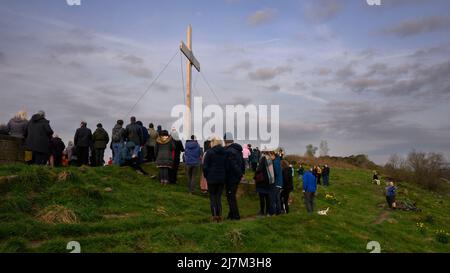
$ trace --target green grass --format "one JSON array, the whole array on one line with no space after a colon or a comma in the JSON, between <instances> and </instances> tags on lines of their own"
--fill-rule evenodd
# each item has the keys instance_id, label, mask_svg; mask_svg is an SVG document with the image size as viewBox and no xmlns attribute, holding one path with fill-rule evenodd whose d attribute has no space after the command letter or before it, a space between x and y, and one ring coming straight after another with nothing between
<instances>
[{"instance_id":1,"label":"green grass","mask_svg":"<svg viewBox=\"0 0 450 273\"><path fill-rule=\"evenodd\" d=\"M258 218L259 201L255 193L249 189L239 199L239 206L243 220L236 222L226 221L220 224L210 223L209 198L199 193L188 195L184 171L180 168L179 185L163 187L154 179L138 175L128 168L107 167L103 168L84 168L52 169L17 164L0 167L0 176L18 175L14 180L0 184L0 252L70 252L65 248L69 241L80 241L82 252L283 252L368 252L365 247L369 241L379 241L383 252L450 252L450 245L436 241L435 230L449 231L450 215L449 193L435 194L406 183L399 184L399 200L407 198L416 202L423 212L390 211L378 206L385 203L383 187L370 184L371 172L364 170L333 169L331 177L331 188L319 188L315 211L330 208L329 216L307 215L301 195L300 181L296 178L296 190L291 194L293 201L290 214L277 217ZM38 220L38 213L50 205L61 205L75 212L79 221L75 224L47 224ZM64 171L69 171L71 175L68 181L60 182L57 175ZM333 193L340 203L333 203L326 200L325 193ZM416 226L417 222L425 222L426 231L422 234ZM157 170L153 165L146 165L145 169L156 176ZM112 187L112 192L105 192L105 187ZM228 211L224 197L224 214ZM249 179L253 176L249 173L245 176Z\"/></svg>"}]
</instances>

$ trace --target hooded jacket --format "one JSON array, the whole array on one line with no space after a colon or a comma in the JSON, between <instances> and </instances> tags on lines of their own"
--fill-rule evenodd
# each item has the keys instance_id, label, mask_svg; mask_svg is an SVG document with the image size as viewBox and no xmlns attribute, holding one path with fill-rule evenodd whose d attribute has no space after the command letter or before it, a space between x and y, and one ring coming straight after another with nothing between
<instances>
[{"instance_id":1,"label":"hooded jacket","mask_svg":"<svg viewBox=\"0 0 450 273\"><path fill-rule=\"evenodd\" d=\"M50 140L53 134L53 130L51 128L47 119L40 115L36 114L32 118L28 124L27 129L25 133L26 141L26 146L31 150L35 152L45 153L46 154L50 154Z\"/></svg>"},{"instance_id":2,"label":"hooded jacket","mask_svg":"<svg viewBox=\"0 0 450 273\"><path fill-rule=\"evenodd\" d=\"M242 146L236 143L233 143L228 146L225 149L227 153L227 159L229 163L229 169L226 182L228 185L232 185L239 184L245 172L245 164L242 151L243 151Z\"/></svg>"},{"instance_id":3,"label":"hooded jacket","mask_svg":"<svg viewBox=\"0 0 450 273\"><path fill-rule=\"evenodd\" d=\"M27 129L28 123L28 122L29 121L20 119L21 118L14 117L9 121L7 125L8 131L11 136L23 138Z\"/></svg>"},{"instance_id":4,"label":"hooded jacket","mask_svg":"<svg viewBox=\"0 0 450 273\"><path fill-rule=\"evenodd\" d=\"M206 179L208 184L225 184L228 172L227 153L225 149L219 145L208 150L205 155L203 165L203 174Z\"/></svg>"},{"instance_id":5,"label":"hooded jacket","mask_svg":"<svg viewBox=\"0 0 450 273\"><path fill-rule=\"evenodd\" d=\"M156 144L156 140L158 137L158 132L153 128L149 128L148 131L149 137L148 142L148 146L154 147Z\"/></svg>"},{"instance_id":6,"label":"hooded jacket","mask_svg":"<svg viewBox=\"0 0 450 273\"><path fill-rule=\"evenodd\" d=\"M185 151L184 156L185 165L188 166L199 166L201 162L200 160L201 154L201 150L200 146L197 141L193 140L188 140L186 143Z\"/></svg>"},{"instance_id":7,"label":"hooded jacket","mask_svg":"<svg viewBox=\"0 0 450 273\"><path fill-rule=\"evenodd\" d=\"M276 187L283 188L283 176L281 164L281 159L279 156L275 156L277 157L273 160L274 173L275 177L275 183Z\"/></svg>"},{"instance_id":8,"label":"hooded jacket","mask_svg":"<svg viewBox=\"0 0 450 273\"><path fill-rule=\"evenodd\" d=\"M156 141L155 151L156 157L156 163L157 167L163 167L172 168L173 166L175 155L175 147L174 142L171 136L159 136Z\"/></svg>"},{"instance_id":9,"label":"hooded jacket","mask_svg":"<svg viewBox=\"0 0 450 273\"><path fill-rule=\"evenodd\" d=\"M94 148L97 149L106 149L107 145L109 142L109 136L105 129L101 128L97 128L93 135Z\"/></svg>"}]
</instances>

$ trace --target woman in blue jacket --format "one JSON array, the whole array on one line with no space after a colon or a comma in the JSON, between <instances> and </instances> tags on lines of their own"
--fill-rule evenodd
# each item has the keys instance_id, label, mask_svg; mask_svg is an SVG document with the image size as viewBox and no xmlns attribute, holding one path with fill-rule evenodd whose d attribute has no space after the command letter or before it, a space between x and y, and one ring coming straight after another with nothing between
<instances>
[{"instance_id":1,"label":"woman in blue jacket","mask_svg":"<svg viewBox=\"0 0 450 273\"><path fill-rule=\"evenodd\" d=\"M186 141L184 156L184 160L185 164L186 172L188 179L188 187L189 193L193 194L195 183L194 178L195 178L197 171L197 170L201 163L201 150L200 146L196 140L195 139L195 135L191 136L191 140Z\"/></svg>"}]
</instances>

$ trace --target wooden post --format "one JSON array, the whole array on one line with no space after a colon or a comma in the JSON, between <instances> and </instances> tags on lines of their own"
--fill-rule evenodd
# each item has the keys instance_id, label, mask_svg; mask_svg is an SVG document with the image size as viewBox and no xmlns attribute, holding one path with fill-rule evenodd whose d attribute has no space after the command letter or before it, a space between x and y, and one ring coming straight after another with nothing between
<instances>
[{"instance_id":1,"label":"wooden post","mask_svg":"<svg viewBox=\"0 0 450 273\"><path fill-rule=\"evenodd\" d=\"M184 119L184 134L186 139L189 139L192 134L192 121L191 123L192 115L191 106L192 98L191 94L192 82L192 65L196 68L199 73L200 71L200 64L195 57L192 50L192 28L189 24L187 31L187 46L181 41L180 48L181 52L188 58L187 65L187 87L186 111Z\"/></svg>"},{"instance_id":2,"label":"wooden post","mask_svg":"<svg viewBox=\"0 0 450 273\"><path fill-rule=\"evenodd\" d=\"M184 128L185 132L185 136L186 140L190 139L190 137L192 133L192 125L191 121L192 117L191 106L191 89L192 85L191 81L192 77L192 61L188 58L187 65L187 86L186 97L187 95L186 102L186 107L185 124L186 128ZM188 49L192 52L192 29L191 25L189 25L187 31L187 45Z\"/></svg>"}]
</instances>

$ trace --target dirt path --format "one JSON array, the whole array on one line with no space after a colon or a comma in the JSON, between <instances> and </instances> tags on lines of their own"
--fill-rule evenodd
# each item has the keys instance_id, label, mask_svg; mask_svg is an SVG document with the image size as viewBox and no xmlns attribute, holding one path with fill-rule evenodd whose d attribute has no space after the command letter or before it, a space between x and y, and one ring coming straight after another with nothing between
<instances>
[{"instance_id":1,"label":"dirt path","mask_svg":"<svg viewBox=\"0 0 450 273\"><path fill-rule=\"evenodd\" d=\"M375 224L380 224L387 220L389 218L390 214L390 212L388 211L383 211L379 216L374 223Z\"/></svg>"}]
</instances>

